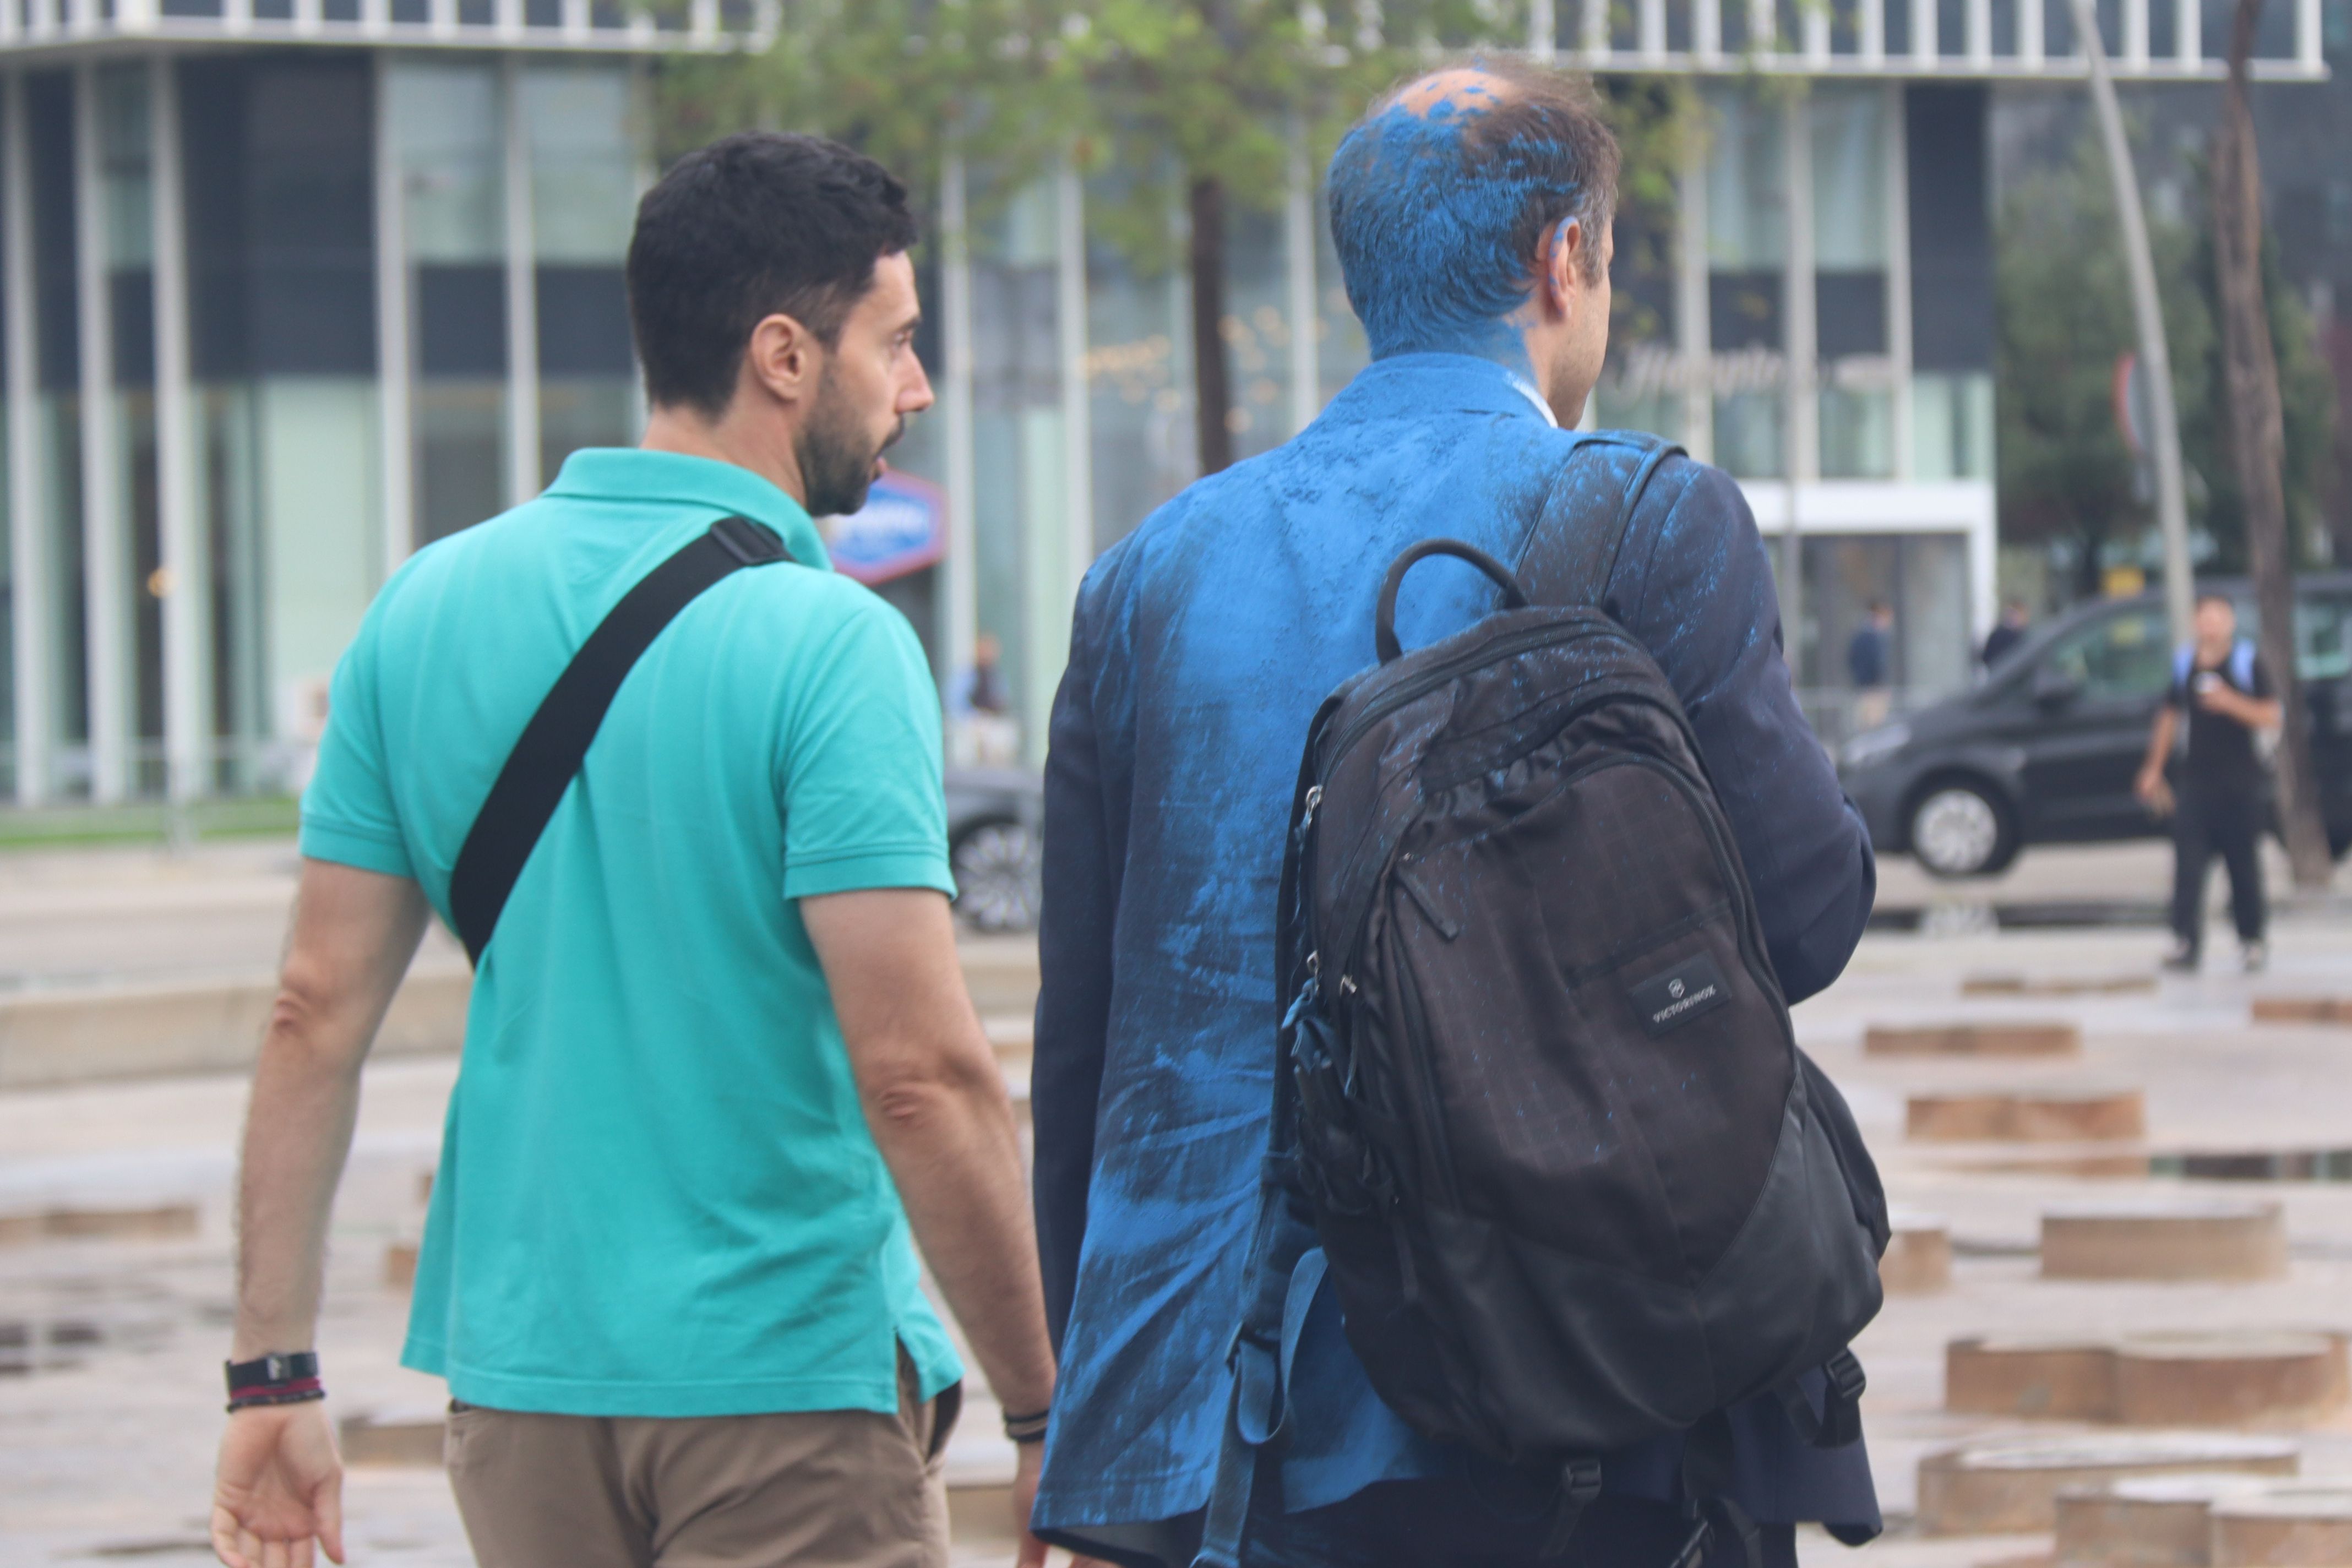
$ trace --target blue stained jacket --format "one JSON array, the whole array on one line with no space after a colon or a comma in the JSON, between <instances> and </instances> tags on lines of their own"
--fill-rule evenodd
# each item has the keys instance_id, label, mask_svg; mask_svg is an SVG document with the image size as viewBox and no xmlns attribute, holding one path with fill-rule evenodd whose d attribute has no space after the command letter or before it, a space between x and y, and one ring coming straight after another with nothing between
<instances>
[{"instance_id":1,"label":"blue stained jacket","mask_svg":"<svg viewBox=\"0 0 2352 1568\"><path fill-rule=\"evenodd\" d=\"M1231 1387L1223 1354L1235 1325L1270 1102L1277 1004L1273 921L1286 816L1309 717L1333 686L1373 662L1373 601L1390 560L1419 538L1452 535L1516 563L1555 472L1591 494L1570 516L1612 519L1640 450L1596 443L1560 468L1567 443L1510 370L1481 358L1430 353L1377 360L1287 445L1190 487L1097 561L1082 586L1046 765L1045 889L1034 1063L1035 1194L1048 1310L1063 1363L1034 1522L1055 1531L1169 1521L1205 1506ZM1651 648L1688 711L1753 883L1772 960L1791 1002L1831 984L1862 935L1875 891L1868 835L1795 703L1780 647L1777 603L1766 551L1738 489L1720 470L1673 457L1652 478L1621 548L1603 606ZM1293 1378L1293 1431L1281 1490L1291 1510L1337 1502L1377 1480L1465 1473L1485 1461L1417 1436L1374 1396L1327 1290L1310 1317ZM1874 1531L1878 1514L1863 1449L1811 1450L1769 1398L1735 1410L1737 1492L1762 1521L1819 1520ZM1494 591L1468 566L1447 559L1416 568L1400 601L1399 636L1409 647L1456 631L1493 608ZM1678 1438L1610 1458L1609 1489L1663 1500L1675 1496Z\"/></svg>"}]
</instances>

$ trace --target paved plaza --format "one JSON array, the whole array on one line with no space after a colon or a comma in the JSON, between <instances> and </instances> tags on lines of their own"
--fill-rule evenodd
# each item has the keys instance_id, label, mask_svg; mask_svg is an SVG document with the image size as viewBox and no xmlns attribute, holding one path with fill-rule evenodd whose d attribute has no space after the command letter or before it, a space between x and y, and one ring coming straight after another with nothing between
<instances>
[{"instance_id":1,"label":"paved plaza","mask_svg":"<svg viewBox=\"0 0 2352 1568\"><path fill-rule=\"evenodd\" d=\"M2122 908L2161 896L2164 855L2146 846L2027 856L1996 889L1958 893L1891 863L1881 904L1931 910L1921 931L1873 933L1837 987L1798 1010L1800 1037L1846 1091L1909 1226L1944 1225L1953 1254L1948 1288L1895 1296L1858 1346L1871 1374L1867 1422L1891 1532L1865 1559L1923 1568L1975 1568L2049 1554L2047 1529L1936 1535L1920 1518L1920 1461L1939 1451L2011 1435L2119 1434L2093 1421L1946 1410L1946 1349L1952 1341L2352 1331L2352 1180L2220 1181L2161 1174L2220 1157L2352 1175L2352 1022L2254 1022L2257 1000L2352 994L2352 914L2327 900L2281 915L2269 973L2242 978L2217 939L2207 975L2124 990L2151 975L2164 939L2153 927L1993 930L1981 908L2100 900ZM0 1563L199 1563L231 1292L230 1187L245 1085L237 1074L211 1072L0 1092ZM11 995L104 995L110 987L268 973L293 875L289 847L265 843L173 859L122 852L20 857L0 864L0 1058L9 1050L5 1006ZM406 1296L386 1275L387 1252L416 1238L456 1057L444 1051L372 1064L352 1164L336 1212L321 1344L339 1415L431 1423L441 1385L395 1366ZM2040 1224L2052 1209L2252 1201L2279 1204L2288 1258L2284 1277L2242 1283L2044 1279ZM428 1464L354 1464L347 1495L353 1562L454 1567L469 1562L440 1470ZM2142 1094L2144 1131L2043 1144L2000 1137L1929 1142L1906 1136L1913 1096L2082 1095ZM1873 1026L2075 1025L2079 1053L2025 1057L1885 1054L1864 1048ZM953 1448L961 1554L973 1564L1009 1559L988 1528L1011 1455L982 1400ZM2335 1409L2239 1424L2276 1438L2305 1479L2352 1484L2352 1416ZM1012 1079L1026 1076L1019 946L974 944L968 957ZM1811 1535L1801 1543L1808 1568L1859 1560Z\"/></svg>"}]
</instances>

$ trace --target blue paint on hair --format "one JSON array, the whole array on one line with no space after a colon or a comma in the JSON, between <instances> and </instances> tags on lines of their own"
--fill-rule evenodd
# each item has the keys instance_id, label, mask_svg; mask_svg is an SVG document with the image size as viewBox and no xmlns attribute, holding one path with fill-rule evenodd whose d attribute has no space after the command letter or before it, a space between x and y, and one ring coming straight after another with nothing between
<instances>
[{"instance_id":1,"label":"blue paint on hair","mask_svg":"<svg viewBox=\"0 0 2352 1568\"><path fill-rule=\"evenodd\" d=\"M1502 103L1500 82L1493 89L1460 86L1419 111L1395 101L1353 128L1337 149L1327 174L1331 228L1350 304L1363 324L1374 359L1412 353L1461 353L1523 366L1522 332L1509 319L1529 298L1529 258L1518 252L1514 235L1530 203L1549 195L1572 211L1584 205L1582 181L1564 181L1554 149L1538 155L1520 139L1474 151L1469 140L1481 117Z\"/></svg>"}]
</instances>

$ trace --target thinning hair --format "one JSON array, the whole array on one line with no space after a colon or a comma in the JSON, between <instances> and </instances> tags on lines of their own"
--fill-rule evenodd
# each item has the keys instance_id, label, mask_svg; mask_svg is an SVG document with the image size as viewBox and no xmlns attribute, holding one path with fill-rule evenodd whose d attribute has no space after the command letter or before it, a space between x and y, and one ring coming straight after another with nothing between
<instances>
[{"instance_id":1,"label":"thinning hair","mask_svg":"<svg viewBox=\"0 0 2352 1568\"><path fill-rule=\"evenodd\" d=\"M1572 218L1583 233L1582 265L1587 280L1599 279L1616 198L1620 149L1585 79L1508 57L1472 57L1417 73L1380 96L1341 142L1328 175L1331 233L1351 304L1365 328L1374 357L1412 351L1491 347L1507 316L1527 300L1546 236ZM1446 70L1474 70L1496 84L1492 93L1454 93L1423 109L1402 102L1413 86Z\"/></svg>"}]
</instances>

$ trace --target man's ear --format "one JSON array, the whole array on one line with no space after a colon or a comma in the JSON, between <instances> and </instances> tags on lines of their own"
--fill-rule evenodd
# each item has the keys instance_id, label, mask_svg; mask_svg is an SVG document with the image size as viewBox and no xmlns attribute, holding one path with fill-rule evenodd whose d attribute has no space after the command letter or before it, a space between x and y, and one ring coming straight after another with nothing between
<instances>
[{"instance_id":1,"label":"man's ear","mask_svg":"<svg viewBox=\"0 0 2352 1568\"><path fill-rule=\"evenodd\" d=\"M804 402L812 394L822 370L823 346L801 321L788 314L773 313L761 320L751 331L745 359L745 373L778 400L788 403Z\"/></svg>"},{"instance_id":2,"label":"man's ear","mask_svg":"<svg viewBox=\"0 0 2352 1568\"><path fill-rule=\"evenodd\" d=\"M1555 226L1547 237L1539 258L1542 290L1548 312L1563 318L1570 314L1582 280L1581 261L1589 239L1579 218L1571 217Z\"/></svg>"}]
</instances>

